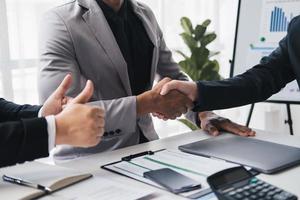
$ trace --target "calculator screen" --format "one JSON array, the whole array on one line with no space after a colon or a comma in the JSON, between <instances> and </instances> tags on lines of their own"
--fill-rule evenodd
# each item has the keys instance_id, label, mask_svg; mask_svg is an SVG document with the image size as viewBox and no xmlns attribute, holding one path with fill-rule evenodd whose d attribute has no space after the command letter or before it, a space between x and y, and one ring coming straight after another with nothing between
<instances>
[{"instance_id":1,"label":"calculator screen","mask_svg":"<svg viewBox=\"0 0 300 200\"><path fill-rule=\"evenodd\" d=\"M228 184L232 184L232 183L240 181L251 177L251 176L248 171L243 168L240 168L236 169L231 171L231 172L223 174L221 174L213 179L212 182L212 183L216 189L218 189Z\"/></svg>"}]
</instances>

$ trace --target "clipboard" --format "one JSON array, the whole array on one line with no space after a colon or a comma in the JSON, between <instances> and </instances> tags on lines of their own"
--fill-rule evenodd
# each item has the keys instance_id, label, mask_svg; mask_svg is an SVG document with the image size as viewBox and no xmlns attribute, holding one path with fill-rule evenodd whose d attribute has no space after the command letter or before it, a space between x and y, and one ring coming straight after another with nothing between
<instances>
[{"instance_id":1,"label":"clipboard","mask_svg":"<svg viewBox=\"0 0 300 200\"><path fill-rule=\"evenodd\" d=\"M216 199L215 195L212 192L206 180L207 177L217 171L220 171L227 168L230 168L237 165L222 162L200 157L178 151L172 151L164 149L154 151L148 151L142 152L135 154L126 156L115 162L109 163L105 165L101 166L101 168L116 174L147 184L160 189L167 190L159 185L153 182L148 179L144 178L142 174L147 171L164 168L169 168L200 182L203 188L194 191L183 193L177 194L183 197L191 199ZM206 166L203 174L199 168L200 165ZM215 170L210 170L213 168L209 165L212 164L215 166Z\"/></svg>"}]
</instances>

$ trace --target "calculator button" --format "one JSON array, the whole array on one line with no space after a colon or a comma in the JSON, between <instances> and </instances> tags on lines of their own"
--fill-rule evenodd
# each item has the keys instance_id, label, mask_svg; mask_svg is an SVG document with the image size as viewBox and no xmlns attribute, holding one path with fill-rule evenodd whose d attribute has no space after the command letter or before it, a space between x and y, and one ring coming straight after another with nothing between
<instances>
[{"instance_id":1,"label":"calculator button","mask_svg":"<svg viewBox=\"0 0 300 200\"><path fill-rule=\"evenodd\" d=\"M258 192L257 189L254 188L249 191L253 194L254 194Z\"/></svg>"},{"instance_id":2,"label":"calculator button","mask_svg":"<svg viewBox=\"0 0 300 200\"><path fill-rule=\"evenodd\" d=\"M248 186L243 187L243 189L247 191L247 189L248 191L251 187L247 185Z\"/></svg>"},{"instance_id":3,"label":"calculator button","mask_svg":"<svg viewBox=\"0 0 300 200\"><path fill-rule=\"evenodd\" d=\"M233 196L237 193L234 191L232 191L228 193L230 196Z\"/></svg>"},{"instance_id":4,"label":"calculator button","mask_svg":"<svg viewBox=\"0 0 300 200\"><path fill-rule=\"evenodd\" d=\"M276 187L271 185L270 184L269 189L272 190L276 189Z\"/></svg>"},{"instance_id":5,"label":"calculator button","mask_svg":"<svg viewBox=\"0 0 300 200\"><path fill-rule=\"evenodd\" d=\"M236 194L234 197L234 198L239 199L243 199L243 195L240 194Z\"/></svg>"},{"instance_id":6,"label":"calculator button","mask_svg":"<svg viewBox=\"0 0 300 200\"><path fill-rule=\"evenodd\" d=\"M264 197L266 194L267 193L259 192L258 195L260 197Z\"/></svg>"},{"instance_id":7,"label":"calculator button","mask_svg":"<svg viewBox=\"0 0 300 200\"><path fill-rule=\"evenodd\" d=\"M269 187L270 186L266 183L265 183L261 186L265 188Z\"/></svg>"},{"instance_id":8,"label":"calculator button","mask_svg":"<svg viewBox=\"0 0 300 200\"><path fill-rule=\"evenodd\" d=\"M277 188L274 190L274 192L279 193L283 192L282 191L281 189Z\"/></svg>"},{"instance_id":9,"label":"calculator button","mask_svg":"<svg viewBox=\"0 0 300 200\"><path fill-rule=\"evenodd\" d=\"M256 195L252 195L251 194L250 199L255 200L257 199L257 196Z\"/></svg>"},{"instance_id":10,"label":"calculator button","mask_svg":"<svg viewBox=\"0 0 300 200\"><path fill-rule=\"evenodd\" d=\"M262 181L258 180L257 183L259 185L263 185L265 183Z\"/></svg>"},{"instance_id":11,"label":"calculator button","mask_svg":"<svg viewBox=\"0 0 300 200\"><path fill-rule=\"evenodd\" d=\"M257 190L262 190L264 188L261 186L256 187Z\"/></svg>"},{"instance_id":12,"label":"calculator button","mask_svg":"<svg viewBox=\"0 0 300 200\"><path fill-rule=\"evenodd\" d=\"M235 191L238 193L244 192L243 191L243 189L240 188Z\"/></svg>"},{"instance_id":13,"label":"calculator button","mask_svg":"<svg viewBox=\"0 0 300 200\"><path fill-rule=\"evenodd\" d=\"M267 196L274 196L276 193L277 192L271 191L267 193Z\"/></svg>"},{"instance_id":14,"label":"calculator button","mask_svg":"<svg viewBox=\"0 0 300 200\"><path fill-rule=\"evenodd\" d=\"M243 195L247 197L251 195L250 194L248 191L244 191L243 194Z\"/></svg>"},{"instance_id":15,"label":"calculator button","mask_svg":"<svg viewBox=\"0 0 300 200\"><path fill-rule=\"evenodd\" d=\"M260 192L266 193L270 191L270 189L269 188L265 188Z\"/></svg>"},{"instance_id":16,"label":"calculator button","mask_svg":"<svg viewBox=\"0 0 300 200\"><path fill-rule=\"evenodd\" d=\"M264 196L265 200L272 200L272 197L270 196L265 196L265 198Z\"/></svg>"},{"instance_id":17,"label":"calculator button","mask_svg":"<svg viewBox=\"0 0 300 200\"><path fill-rule=\"evenodd\" d=\"M254 178L252 178L250 182L250 183L255 184L258 182L258 179Z\"/></svg>"}]
</instances>

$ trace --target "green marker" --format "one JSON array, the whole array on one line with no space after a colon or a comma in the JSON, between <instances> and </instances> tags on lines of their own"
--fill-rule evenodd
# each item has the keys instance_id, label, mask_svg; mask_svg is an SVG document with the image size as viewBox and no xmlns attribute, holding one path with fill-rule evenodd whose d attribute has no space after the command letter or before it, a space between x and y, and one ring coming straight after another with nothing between
<instances>
[{"instance_id":1,"label":"green marker","mask_svg":"<svg viewBox=\"0 0 300 200\"><path fill-rule=\"evenodd\" d=\"M261 42L265 42L266 40L266 38L265 37L261 37L260 40Z\"/></svg>"}]
</instances>

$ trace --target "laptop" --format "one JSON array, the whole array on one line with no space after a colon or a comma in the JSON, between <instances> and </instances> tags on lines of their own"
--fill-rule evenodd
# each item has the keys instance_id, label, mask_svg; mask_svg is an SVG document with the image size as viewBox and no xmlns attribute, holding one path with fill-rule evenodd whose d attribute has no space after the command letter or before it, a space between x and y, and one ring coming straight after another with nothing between
<instances>
[{"instance_id":1,"label":"laptop","mask_svg":"<svg viewBox=\"0 0 300 200\"><path fill-rule=\"evenodd\" d=\"M201 156L220 159L230 162L250 167L262 173L268 174L272 174L280 171L294 166L300 164L300 148L293 147L251 138L242 137L233 135L223 135L218 137L208 139L192 143L180 146L179 145L179 149L184 152Z\"/></svg>"}]
</instances>

